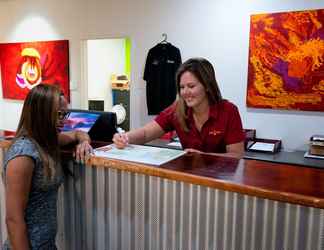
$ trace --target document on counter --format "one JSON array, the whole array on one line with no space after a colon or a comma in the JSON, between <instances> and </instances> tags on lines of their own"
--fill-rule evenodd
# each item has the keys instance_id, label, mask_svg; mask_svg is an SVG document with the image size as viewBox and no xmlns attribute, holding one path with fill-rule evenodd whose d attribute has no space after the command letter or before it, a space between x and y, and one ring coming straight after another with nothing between
<instances>
[{"instance_id":1,"label":"document on counter","mask_svg":"<svg viewBox=\"0 0 324 250\"><path fill-rule=\"evenodd\" d=\"M181 149L182 147L181 143L176 141L172 142L171 142L166 145L170 146L177 147Z\"/></svg>"},{"instance_id":2,"label":"document on counter","mask_svg":"<svg viewBox=\"0 0 324 250\"><path fill-rule=\"evenodd\" d=\"M148 146L137 145L131 144L127 145L124 149L118 149L114 144L110 144L99 148L94 149L94 155L96 156L128 161L154 165L161 165L176 158L177 158L186 153L185 151L165 148L161 148Z\"/></svg>"}]
</instances>

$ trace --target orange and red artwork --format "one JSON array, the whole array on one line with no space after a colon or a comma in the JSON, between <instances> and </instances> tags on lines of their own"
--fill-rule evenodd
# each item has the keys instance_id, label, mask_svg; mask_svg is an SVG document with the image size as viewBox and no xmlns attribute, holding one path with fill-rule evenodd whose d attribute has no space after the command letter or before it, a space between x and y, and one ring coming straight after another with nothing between
<instances>
[{"instance_id":1,"label":"orange and red artwork","mask_svg":"<svg viewBox=\"0 0 324 250\"><path fill-rule=\"evenodd\" d=\"M280 109L314 111L324 111L324 9L316 10L263 14L252 15L250 21L250 34L248 75L247 98L246 102L248 107L261 108Z\"/></svg>"},{"instance_id":2,"label":"orange and red artwork","mask_svg":"<svg viewBox=\"0 0 324 250\"><path fill-rule=\"evenodd\" d=\"M0 53L1 75L2 82L3 98L9 99L24 100L29 90L40 83L59 85L64 94L69 101L70 96L69 83L69 53L68 40L58 40L56 41L44 41L32 42L10 43L4 43L0 44Z\"/></svg>"}]
</instances>

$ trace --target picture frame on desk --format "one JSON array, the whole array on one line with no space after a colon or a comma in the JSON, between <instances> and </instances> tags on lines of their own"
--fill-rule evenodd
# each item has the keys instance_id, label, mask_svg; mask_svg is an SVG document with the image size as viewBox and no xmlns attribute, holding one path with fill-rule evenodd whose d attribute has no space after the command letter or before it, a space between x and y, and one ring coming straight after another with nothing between
<instances>
[{"instance_id":1,"label":"picture frame on desk","mask_svg":"<svg viewBox=\"0 0 324 250\"><path fill-rule=\"evenodd\" d=\"M320 160L324 160L324 156L323 155L319 155L313 154L309 151L306 151L304 155L305 158L311 158Z\"/></svg>"},{"instance_id":2,"label":"picture frame on desk","mask_svg":"<svg viewBox=\"0 0 324 250\"><path fill-rule=\"evenodd\" d=\"M245 137L244 146L245 150L247 150L248 144L249 142L254 140L256 137L256 130L254 129L243 129L244 135L245 133Z\"/></svg>"},{"instance_id":3,"label":"picture frame on desk","mask_svg":"<svg viewBox=\"0 0 324 250\"><path fill-rule=\"evenodd\" d=\"M308 152L310 156L317 156L324 157L324 135L312 135L309 142L309 150Z\"/></svg>"},{"instance_id":4,"label":"picture frame on desk","mask_svg":"<svg viewBox=\"0 0 324 250\"><path fill-rule=\"evenodd\" d=\"M246 151L258 152L274 154L280 151L281 147L281 140L275 139L268 139L260 138L256 138L247 142Z\"/></svg>"}]
</instances>

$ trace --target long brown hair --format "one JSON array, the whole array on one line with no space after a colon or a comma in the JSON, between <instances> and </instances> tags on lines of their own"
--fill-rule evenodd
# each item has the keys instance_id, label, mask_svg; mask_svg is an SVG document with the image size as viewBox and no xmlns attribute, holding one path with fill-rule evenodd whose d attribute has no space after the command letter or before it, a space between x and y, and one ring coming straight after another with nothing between
<instances>
[{"instance_id":1,"label":"long brown hair","mask_svg":"<svg viewBox=\"0 0 324 250\"><path fill-rule=\"evenodd\" d=\"M177 91L178 95L178 100L176 110L176 115L178 119L183 130L187 132L189 131L186 121L187 115L186 116L187 111L187 107L184 100L180 95L180 81L181 77L185 72L189 72L193 74L205 88L208 99L209 105L215 104L220 102L223 100L216 78L214 69L211 63L207 60L203 58L191 58L182 64L177 71L176 76Z\"/></svg>"},{"instance_id":2,"label":"long brown hair","mask_svg":"<svg viewBox=\"0 0 324 250\"><path fill-rule=\"evenodd\" d=\"M36 145L43 161L44 167L44 173L46 177L50 178L54 177L56 163L59 159L59 152L57 130L56 128L58 115L60 92L59 88L54 85L43 84L39 84L30 91L25 99L20 119L16 133L16 138L23 136L30 138Z\"/></svg>"}]
</instances>

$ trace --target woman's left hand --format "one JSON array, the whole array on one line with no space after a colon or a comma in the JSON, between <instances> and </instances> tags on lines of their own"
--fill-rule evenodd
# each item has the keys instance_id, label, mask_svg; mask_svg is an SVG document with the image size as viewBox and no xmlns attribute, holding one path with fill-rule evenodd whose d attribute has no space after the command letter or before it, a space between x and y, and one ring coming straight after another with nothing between
<instances>
[{"instance_id":1,"label":"woman's left hand","mask_svg":"<svg viewBox=\"0 0 324 250\"><path fill-rule=\"evenodd\" d=\"M200 154L204 152L191 148L188 148L183 150L188 153L199 153Z\"/></svg>"},{"instance_id":2,"label":"woman's left hand","mask_svg":"<svg viewBox=\"0 0 324 250\"><path fill-rule=\"evenodd\" d=\"M92 147L86 139L85 141L81 142L76 146L75 157L77 162L85 163L87 159L88 159L90 155L93 151L93 149Z\"/></svg>"}]
</instances>

